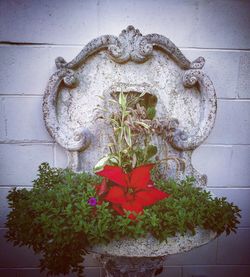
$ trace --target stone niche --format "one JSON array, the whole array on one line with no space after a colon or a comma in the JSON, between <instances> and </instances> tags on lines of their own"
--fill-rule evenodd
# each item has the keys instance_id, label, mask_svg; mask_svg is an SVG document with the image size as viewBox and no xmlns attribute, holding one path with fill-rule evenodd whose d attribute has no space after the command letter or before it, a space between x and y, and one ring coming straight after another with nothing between
<instances>
[{"instance_id":1,"label":"stone niche","mask_svg":"<svg viewBox=\"0 0 250 277\"><path fill-rule=\"evenodd\" d=\"M144 93L148 97L154 98L157 111L157 118L169 119L175 124L173 133L164 142L160 139L156 142L159 149L167 150L168 154L185 160L185 168L182 172L177 174L176 165L170 163L170 169L168 173L171 177L183 178L188 175L193 175L196 179L196 186L206 186L207 178L192 167L191 160L192 152L207 138L214 124L216 112L216 94L212 83L208 76L202 71L205 61L201 56L191 63L168 38L158 34L143 35L132 26L128 26L118 37L111 35L105 35L97 38L88 43L72 61L66 62L61 56L56 59L57 70L51 77L45 92L43 106L44 118L47 130L57 143L68 152L68 166L75 171L91 171L98 160L108 152L107 146L108 136L110 131L100 117L100 109L109 108L109 100L121 91L125 93ZM217 235L206 230L197 230L196 235L177 236L161 244L150 237L135 241L133 240L115 241L106 246L96 246L92 251L106 255L101 258L104 264L114 264L118 267L135 266L129 262L125 265L120 262L119 257L145 257L161 257L171 254L183 252L206 243ZM136 264L144 264L145 260L139 260ZM161 263L161 259L156 259L156 263ZM124 276L111 274L107 276ZM148 275L130 275L134 276L150 276ZM114 259L115 255L119 261Z\"/></svg>"}]
</instances>

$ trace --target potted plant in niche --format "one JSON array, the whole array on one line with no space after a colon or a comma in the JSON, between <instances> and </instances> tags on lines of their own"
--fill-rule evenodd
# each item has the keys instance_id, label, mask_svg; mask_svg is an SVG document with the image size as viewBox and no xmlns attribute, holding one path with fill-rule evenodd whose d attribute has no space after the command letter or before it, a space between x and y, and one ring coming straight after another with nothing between
<instances>
[{"instance_id":1,"label":"potted plant in niche","mask_svg":"<svg viewBox=\"0 0 250 277\"><path fill-rule=\"evenodd\" d=\"M156 118L156 111L155 98L147 95L133 93L127 94L120 92L110 102L110 110L100 110L100 120L104 120L111 129L110 141L108 145L110 152L99 160L94 169L94 173L76 173L68 169L51 168L46 162L40 165L38 175L31 190L21 189L13 189L8 196L10 211L6 225L8 229L6 236L8 240L19 246L26 245L42 255L40 265L41 270L46 270L50 275L67 274L75 271L79 277L83 275L83 261L85 253L92 252L101 254L101 259L116 259L116 264L106 263L106 270L110 276L125 276L127 270L135 277L138 271L132 265L129 269L124 265L119 268L118 263L122 264L129 257L133 257L135 265L143 266L143 260L135 261L138 257L151 257L151 261L147 260L142 276L152 276L160 272L161 263L155 263L154 259L178 252L187 250L205 243L223 232L229 233L236 231L240 209L232 203L228 203L225 198L214 197L207 191L194 185L194 178L190 177L181 180L168 178L168 173L174 165L177 176L185 167L185 160L168 153L168 149L159 151L157 143L157 137L162 136L171 138L171 133L175 131L177 120Z\"/></svg>"}]
</instances>

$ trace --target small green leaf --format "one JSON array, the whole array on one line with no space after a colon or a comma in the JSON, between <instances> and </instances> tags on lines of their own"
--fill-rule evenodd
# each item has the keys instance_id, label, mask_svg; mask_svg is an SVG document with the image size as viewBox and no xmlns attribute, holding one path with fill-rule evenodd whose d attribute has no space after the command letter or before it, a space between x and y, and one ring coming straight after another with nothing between
<instances>
[{"instance_id":1,"label":"small green leaf","mask_svg":"<svg viewBox=\"0 0 250 277\"><path fill-rule=\"evenodd\" d=\"M140 121L136 121L134 122L142 126L147 129L149 129L149 125L148 125L145 123Z\"/></svg>"},{"instance_id":2,"label":"small green leaf","mask_svg":"<svg viewBox=\"0 0 250 277\"><path fill-rule=\"evenodd\" d=\"M153 120L156 114L156 110L155 107L151 107L147 108L147 118L151 120Z\"/></svg>"},{"instance_id":3,"label":"small green leaf","mask_svg":"<svg viewBox=\"0 0 250 277\"><path fill-rule=\"evenodd\" d=\"M126 108L126 103L127 105L126 97L122 91L119 95L119 101L118 99L119 104L122 108L124 111Z\"/></svg>"},{"instance_id":4,"label":"small green leaf","mask_svg":"<svg viewBox=\"0 0 250 277\"><path fill-rule=\"evenodd\" d=\"M158 151L156 146L154 145L149 145L146 150L146 159L147 161L157 154L157 150Z\"/></svg>"},{"instance_id":5,"label":"small green leaf","mask_svg":"<svg viewBox=\"0 0 250 277\"><path fill-rule=\"evenodd\" d=\"M124 136L125 140L129 147L132 147L132 142L131 133L131 129L127 126L125 126L124 131Z\"/></svg>"},{"instance_id":6,"label":"small green leaf","mask_svg":"<svg viewBox=\"0 0 250 277\"><path fill-rule=\"evenodd\" d=\"M108 161L109 160L109 156L106 156L104 157L98 161L96 165L94 167L94 172L100 171Z\"/></svg>"}]
</instances>

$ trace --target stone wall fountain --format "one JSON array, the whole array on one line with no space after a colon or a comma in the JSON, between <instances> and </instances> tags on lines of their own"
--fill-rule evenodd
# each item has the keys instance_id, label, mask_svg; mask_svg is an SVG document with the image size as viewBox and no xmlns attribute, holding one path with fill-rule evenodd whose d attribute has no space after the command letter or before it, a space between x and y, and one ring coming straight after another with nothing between
<instances>
[{"instance_id":1,"label":"stone wall fountain","mask_svg":"<svg viewBox=\"0 0 250 277\"><path fill-rule=\"evenodd\" d=\"M45 123L48 131L57 143L68 152L68 166L75 171L91 171L99 158L107 153L108 132L103 122L98 119L99 109L108 106L108 100L121 91L125 93L144 93L156 99L158 118L172 118L176 125L172 136L164 141L158 141L158 147L168 146L168 152L186 161L185 171L178 173L177 177L181 179L188 175L196 176L196 186L205 187L207 182L206 177L193 168L191 161L192 152L207 138L214 124L216 111L216 94L212 83L208 76L202 71L205 61L201 56L191 63L168 38L158 34L143 35L131 25L118 36L105 35L90 41L73 60L67 63L61 56L56 59L57 71L51 76L44 96L43 109ZM180 253L202 245L215 238L216 234L212 232L199 229L194 237L190 234L174 237L162 243L149 236L138 240L132 240L114 241L107 246L98 245L90 250L95 253L103 264L108 276L153 276L160 271L164 260L167 255ZM174 164L170 166L169 175L176 178L176 167Z\"/></svg>"}]
</instances>

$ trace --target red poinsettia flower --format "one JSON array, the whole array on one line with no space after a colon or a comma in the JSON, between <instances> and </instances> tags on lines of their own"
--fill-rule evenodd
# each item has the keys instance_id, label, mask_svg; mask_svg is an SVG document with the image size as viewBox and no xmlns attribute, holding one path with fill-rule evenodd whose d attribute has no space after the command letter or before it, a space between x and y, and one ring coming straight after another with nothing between
<instances>
[{"instance_id":1,"label":"red poinsettia flower","mask_svg":"<svg viewBox=\"0 0 250 277\"><path fill-rule=\"evenodd\" d=\"M149 206L169 196L170 195L154 187L150 174L151 169L154 167L154 164L148 164L133 169L130 173L125 173L121 167L115 166L110 166L106 165L103 170L96 173L98 175L106 178L98 188L99 195L106 193L104 200L111 202L114 209L120 214L124 214L125 211L133 212L128 216L132 219L135 219L135 214L141 213L143 211L144 207ZM112 185L108 190L106 179L112 181Z\"/></svg>"}]
</instances>

